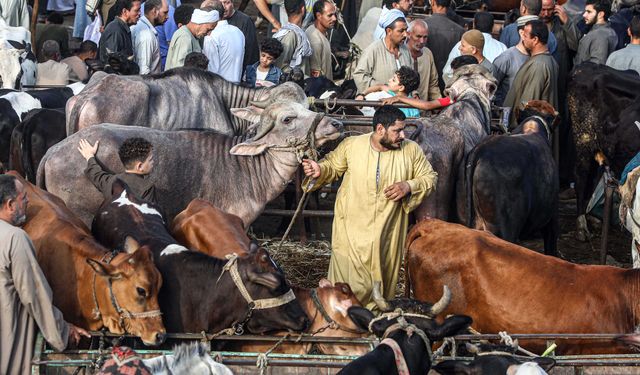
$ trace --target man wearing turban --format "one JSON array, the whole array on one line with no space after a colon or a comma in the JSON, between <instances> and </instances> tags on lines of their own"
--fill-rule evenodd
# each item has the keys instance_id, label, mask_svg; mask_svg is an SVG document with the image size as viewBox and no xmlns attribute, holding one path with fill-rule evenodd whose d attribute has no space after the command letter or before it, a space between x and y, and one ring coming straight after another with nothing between
<instances>
[{"instance_id":1,"label":"man wearing turban","mask_svg":"<svg viewBox=\"0 0 640 375\"><path fill-rule=\"evenodd\" d=\"M166 64L166 70L184 65L184 60L187 55L192 52L201 52L202 49L198 40L209 34L216 26L220 18L219 12L208 7L201 9L195 9L188 24L183 26L175 32L172 38L169 49Z\"/></svg>"}]
</instances>

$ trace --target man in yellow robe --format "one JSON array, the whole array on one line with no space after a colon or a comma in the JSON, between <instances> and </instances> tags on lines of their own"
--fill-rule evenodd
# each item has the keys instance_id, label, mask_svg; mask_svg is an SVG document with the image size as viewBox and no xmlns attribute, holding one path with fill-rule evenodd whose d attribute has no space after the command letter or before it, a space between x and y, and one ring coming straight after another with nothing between
<instances>
[{"instance_id":1,"label":"man in yellow robe","mask_svg":"<svg viewBox=\"0 0 640 375\"><path fill-rule=\"evenodd\" d=\"M347 138L319 163L309 160L303 160L304 173L308 176L302 184L306 189L311 178L315 179L312 191L343 176L337 195L332 233L332 255L329 268L328 277L331 281L348 283L362 304L370 309L377 309L371 295L374 281L382 281L382 294L387 300L394 297L408 225L408 213L419 205L423 199L434 190L437 179L437 174L426 159L419 145L412 141L404 139L405 116L399 109L391 106L382 106L375 112L373 119L374 132Z\"/></svg>"}]
</instances>

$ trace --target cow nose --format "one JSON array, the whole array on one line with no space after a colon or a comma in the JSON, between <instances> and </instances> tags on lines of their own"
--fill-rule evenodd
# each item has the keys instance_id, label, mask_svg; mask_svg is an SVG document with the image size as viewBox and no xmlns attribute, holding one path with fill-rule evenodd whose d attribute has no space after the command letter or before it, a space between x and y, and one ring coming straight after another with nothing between
<instances>
[{"instance_id":1,"label":"cow nose","mask_svg":"<svg viewBox=\"0 0 640 375\"><path fill-rule=\"evenodd\" d=\"M156 334L156 339L157 345L161 344L165 341L166 337L166 333L162 332L160 332Z\"/></svg>"}]
</instances>

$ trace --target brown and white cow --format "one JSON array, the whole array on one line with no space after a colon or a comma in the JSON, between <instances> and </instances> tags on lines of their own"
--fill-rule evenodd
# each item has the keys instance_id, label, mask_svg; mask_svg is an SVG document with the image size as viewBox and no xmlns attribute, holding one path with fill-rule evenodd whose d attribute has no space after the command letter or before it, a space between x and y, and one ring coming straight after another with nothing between
<instances>
[{"instance_id":1,"label":"brown and white cow","mask_svg":"<svg viewBox=\"0 0 640 375\"><path fill-rule=\"evenodd\" d=\"M407 241L407 255L408 269L415 298L422 300L434 300L445 284L451 289L452 299L445 313L465 314L473 318L475 329L483 333L497 333L502 330L511 333L573 333L577 334L598 333L631 333L640 323L640 306L637 295L640 284L640 270L603 266L574 264L551 256L547 256L500 239L487 232L470 229L460 225L432 219L420 222L410 231ZM558 351L563 354L584 353L613 353L626 352L626 348L611 341L560 341ZM531 350L541 349L545 343L525 342L520 343Z\"/></svg>"},{"instance_id":2,"label":"brown and white cow","mask_svg":"<svg viewBox=\"0 0 640 375\"><path fill-rule=\"evenodd\" d=\"M241 221L237 216L223 212L207 201L195 198L174 220L172 226L172 235L184 246L217 258L223 258L228 254L236 253L241 256L248 254L251 241L246 234ZM318 288L310 289L292 286L293 291L311 323L305 332L317 332L316 336L327 337L367 337L367 332L360 330L346 313L350 306L362 306L347 283L332 283L325 279L321 279ZM318 349L324 354L351 355L361 355L368 351L368 346L358 345L332 344L317 344ZM311 344L301 344L287 343L279 346L273 352L305 354L311 349ZM234 345L234 349L244 351L264 352L274 344L272 342Z\"/></svg>"},{"instance_id":3,"label":"brown and white cow","mask_svg":"<svg viewBox=\"0 0 640 375\"><path fill-rule=\"evenodd\" d=\"M164 341L165 329L160 315L157 296L162 282L161 275L153 264L152 254L148 248L138 247L132 242L128 242L127 251L112 256L112 252L98 243L84 224L72 214L60 199L30 184L15 172L7 172L19 179L26 189L29 202L27 212L27 221L23 228L33 241L38 261L52 289L54 305L62 311L66 320L85 329L98 330L104 327L117 334L128 333L139 336L146 345L156 345Z\"/></svg>"}]
</instances>

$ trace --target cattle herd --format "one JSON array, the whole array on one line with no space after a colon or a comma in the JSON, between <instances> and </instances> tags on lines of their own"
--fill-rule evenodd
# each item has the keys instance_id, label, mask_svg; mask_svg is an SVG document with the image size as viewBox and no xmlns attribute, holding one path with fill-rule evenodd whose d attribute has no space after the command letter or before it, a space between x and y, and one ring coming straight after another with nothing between
<instances>
[{"instance_id":1,"label":"cattle herd","mask_svg":"<svg viewBox=\"0 0 640 375\"><path fill-rule=\"evenodd\" d=\"M145 77L96 73L85 86L22 92L4 89L0 94L0 160L28 189L29 205L24 229L33 240L39 262L53 290L54 301L69 322L84 328L138 336L146 346L161 345L168 333L269 333L304 332L330 337L363 337L374 335L384 340L376 349L356 345L321 343L314 348L325 354L362 355L342 370L346 374L402 373L396 369L398 351L409 374L426 373L432 364L433 343L471 328L484 333L634 333L640 325L640 299L635 289L640 283L640 270L573 264L558 257L558 173L551 146L557 113L547 102L527 102L517 115L521 125L510 134L490 135L491 101L496 82L474 65L461 67L447 92L456 102L436 115L422 119L412 135L438 173L438 188L414 213L417 223L410 231L406 246L406 279L414 299L378 300L382 314L379 318L360 304L347 284L321 280L316 289L291 286L269 253L246 235L246 230L294 177L302 157L343 137L342 123L310 109L304 90L292 83L257 89L236 86L211 73L184 67ZM606 67L586 63L573 70L568 97L577 156L576 185L578 214L583 216L596 179L605 165L618 177L640 148L640 80ZM83 174L86 162L77 150L79 140L100 141L97 159L114 173L123 169L117 157L118 146L129 137L142 137L152 142L157 165L152 174L160 206L137 199L124 183L113 183L112 200L105 200ZM526 362L507 356L479 356L474 362L446 361L433 364L439 373L504 373L509 366L553 367L553 360L538 357ZM563 354L626 353L631 349L620 341L563 341L556 351ZM623 221L634 235L633 252L640 242L640 202L636 170L627 181L632 198L625 199ZM523 237L542 234L545 255L514 244ZM233 342L226 350L266 352L271 344ZM311 350L310 344L283 343L274 351L303 354ZM540 354L546 343L533 340L522 344ZM585 219L578 216L579 236L589 236ZM485 349L470 344L466 349L473 354Z\"/></svg>"}]
</instances>

